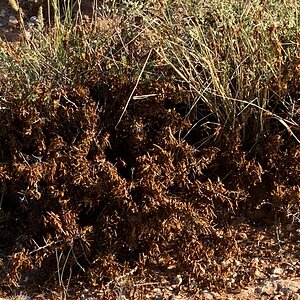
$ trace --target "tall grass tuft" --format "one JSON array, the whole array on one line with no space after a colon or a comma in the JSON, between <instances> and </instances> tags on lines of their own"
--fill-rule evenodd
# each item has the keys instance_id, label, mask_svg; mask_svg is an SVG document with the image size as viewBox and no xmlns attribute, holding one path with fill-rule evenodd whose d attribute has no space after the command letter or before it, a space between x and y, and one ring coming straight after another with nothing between
<instances>
[{"instance_id":1,"label":"tall grass tuft","mask_svg":"<svg viewBox=\"0 0 300 300\"><path fill-rule=\"evenodd\" d=\"M291 78L299 77L299 70L294 62L299 60L300 53L299 42L299 30L300 22L299 13L300 3L293 1L212 1L208 4L204 1L176 1L164 7L156 17L147 18L153 43L157 42L157 52L164 61L173 69L192 95L190 108L196 110L200 103L204 103L208 110L213 113L220 125L234 128L238 124L248 124L250 120L255 140L263 134L270 119L274 118L281 122L289 129L292 123L286 122L277 114L276 107L281 104L289 111L284 118L289 117L291 107L288 107L287 99L291 97L296 101L293 93L295 81L291 82ZM246 130L243 138L247 137Z\"/></svg>"},{"instance_id":2,"label":"tall grass tuft","mask_svg":"<svg viewBox=\"0 0 300 300\"><path fill-rule=\"evenodd\" d=\"M133 1L105 1L100 4L94 0L95 13L89 24L81 25L83 20L81 12L77 12L74 22L73 4L69 0L64 2L64 16L61 12L60 0L47 0L48 12L48 23L53 25L47 30L43 22L45 12L39 11L39 28L34 32L30 43L24 44L14 50L12 48L2 49L2 69L10 73L10 82L7 86L17 86L16 90L31 90L33 82L44 80L53 83L61 82L71 84L91 78L105 65L113 74L126 77L128 69L136 70L134 75L139 74L144 62L138 55L146 56L150 49L154 50L148 63L154 69L161 65L160 80L175 81L190 94L186 117L194 124L212 125L220 133L220 128L233 128L242 125L244 139L258 140L274 120L297 138L292 129L298 125L293 119L293 106L297 98L300 49L299 45L300 5L297 1L247 1L213 0L208 4L204 1L159 1L153 0L146 3ZM120 24L103 35L104 26L113 27L114 22ZM149 80L157 81L151 70L147 75ZM137 41L140 49L135 48L133 53L131 46ZM11 0L14 7L20 11L17 2ZM50 6L53 10L55 16L51 19ZM252 132L247 129L250 123ZM77 0L79 7L82 0Z\"/></svg>"}]
</instances>

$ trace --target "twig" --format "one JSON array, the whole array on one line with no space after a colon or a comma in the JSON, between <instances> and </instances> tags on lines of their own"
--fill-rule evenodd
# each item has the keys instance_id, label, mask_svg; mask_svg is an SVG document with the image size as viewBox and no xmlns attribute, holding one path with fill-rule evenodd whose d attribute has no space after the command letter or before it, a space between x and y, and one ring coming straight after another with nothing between
<instances>
[{"instance_id":1,"label":"twig","mask_svg":"<svg viewBox=\"0 0 300 300\"><path fill-rule=\"evenodd\" d=\"M56 244L62 242L62 240L54 241L50 243L43 246L39 246L35 241L35 240L32 239L32 240L36 245L38 248L30 252L29 251L29 255L33 254L34 253L44 249L54 244Z\"/></svg>"},{"instance_id":2,"label":"twig","mask_svg":"<svg viewBox=\"0 0 300 300\"><path fill-rule=\"evenodd\" d=\"M149 52L145 62L140 73L136 83L128 99L121 115L115 127L116 128L117 128L123 117L128 107L130 101L133 96L134 93L138 85L144 71L148 61L152 52L152 48Z\"/></svg>"}]
</instances>

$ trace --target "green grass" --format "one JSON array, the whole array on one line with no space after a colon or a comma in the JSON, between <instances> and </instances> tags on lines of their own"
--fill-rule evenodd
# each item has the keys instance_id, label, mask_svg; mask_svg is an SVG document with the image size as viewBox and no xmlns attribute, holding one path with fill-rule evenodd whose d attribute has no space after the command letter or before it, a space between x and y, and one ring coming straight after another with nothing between
<instances>
[{"instance_id":1,"label":"green grass","mask_svg":"<svg viewBox=\"0 0 300 300\"><path fill-rule=\"evenodd\" d=\"M191 108L197 106L197 102L203 102L216 117L218 122L223 126L235 127L236 124L246 124L251 116L255 115L255 121L252 125L255 134L259 135L263 133L270 117L284 121L272 111L273 105L269 105L271 101L287 106L287 97L296 97L292 93L296 83L295 78L299 76L299 70L295 62L299 56L299 4L295 2L275 1L212 1L208 5L200 1L186 1L181 4L167 6L164 12L156 19L149 18L149 24L153 34L153 41L160 40L156 50L164 61L172 67L179 77L189 89L192 95Z\"/></svg>"},{"instance_id":2,"label":"green grass","mask_svg":"<svg viewBox=\"0 0 300 300\"><path fill-rule=\"evenodd\" d=\"M2 47L1 54L2 73L7 77L4 83L6 93L12 91L22 98L24 92L34 98L35 86L88 84L102 80L100 74L105 67L105 76L117 76L120 82L129 76L135 81L150 50L154 53L148 62L142 78L149 82L155 80L176 82L189 93L189 109L186 116L196 115L193 122L206 117L200 114L198 109L200 102L210 112L218 126L232 128L251 121L255 140L265 131L271 118L275 118L291 132L293 125L291 107L295 101L299 72L299 27L300 23L299 4L295 1L212 1L209 5L204 1L192 1L150 1L146 3L133 1L124 1L120 4L114 2L109 5L106 1L98 6L97 17L106 20L111 29L106 32L102 30L104 21L92 19L90 24L83 26L79 25L82 16L78 14L75 23L71 21L71 5L67 9L66 16L62 21L56 0L54 3L54 25L51 30L34 30L31 40L16 49ZM285 106L287 114L279 116L276 110L277 105ZM114 20L116 27L109 25ZM159 68L159 74L152 74ZM212 136L219 134L218 130ZM248 138L245 131L244 138Z\"/></svg>"}]
</instances>

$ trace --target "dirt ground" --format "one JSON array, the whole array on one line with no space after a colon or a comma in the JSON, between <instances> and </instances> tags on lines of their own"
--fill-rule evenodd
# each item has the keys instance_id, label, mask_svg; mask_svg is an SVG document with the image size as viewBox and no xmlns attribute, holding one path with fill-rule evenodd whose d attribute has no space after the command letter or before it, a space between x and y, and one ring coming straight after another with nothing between
<instances>
[{"instance_id":1,"label":"dirt ground","mask_svg":"<svg viewBox=\"0 0 300 300\"><path fill-rule=\"evenodd\" d=\"M265 300L272 299L285 299L296 300L300 299L300 278L280 279L280 275L272 276L272 278L263 280L262 282L253 286L246 287L240 290L234 291L230 293L223 293L211 292L204 290L201 295L196 297L191 294L186 294L183 292L178 292L178 289L176 285L170 285L155 287L150 291L142 296L145 298L140 297L136 299L166 300L185 300L192 299L215 300L247 300L252 299L257 300L261 299ZM48 299L41 295L30 296L25 293L16 296L12 296L8 298L0 298L0 300L23 300ZM77 298L81 300L97 300L97 296L90 296L89 289L84 289ZM121 295L119 299L126 300L132 299L122 295ZM74 299L72 296L70 299Z\"/></svg>"},{"instance_id":2,"label":"dirt ground","mask_svg":"<svg viewBox=\"0 0 300 300\"><path fill-rule=\"evenodd\" d=\"M26 32L20 31L19 12L12 8L8 1L9 0L2 0L0 3L0 39L4 41L11 42L17 42L25 38L29 38L30 34L30 29L37 26L37 18L39 6L36 4L31 6L29 12L26 13L26 17L24 17L25 22ZM87 20L92 17L93 13L93 1L82 1L80 9L83 19ZM19 1L21 7L27 7L26 3L31 1Z\"/></svg>"}]
</instances>

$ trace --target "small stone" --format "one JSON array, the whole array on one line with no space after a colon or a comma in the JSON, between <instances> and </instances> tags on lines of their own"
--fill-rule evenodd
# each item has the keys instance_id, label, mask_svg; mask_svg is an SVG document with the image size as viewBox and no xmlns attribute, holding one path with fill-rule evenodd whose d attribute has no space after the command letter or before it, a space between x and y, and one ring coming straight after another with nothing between
<instances>
[{"instance_id":1,"label":"small stone","mask_svg":"<svg viewBox=\"0 0 300 300\"><path fill-rule=\"evenodd\" d=\"M27 22L27 25L32 28L33 26L34 28L35 24L31 22Z\"/></svg>"},{"instance_id":2,"label":"small stone","mask_svg":"<svg viewBox=\"0 0 300 300\"><path fill-rule=\"evenodd\" d=\"M264 272L263 274L260 270L256 269L254 273L255 276L259 278L264 278L265 277Z\"/></svg>"},{"instance_id":3,"label":"small stone","mask_svg":"<svg viewBox=\"0 0 300 300\"><path fill-rule=\"evenodd\" d=\"M272 271L273 274L276 275L282 275L283 273L283 269L281 268L274 268Z\"/></svg>"},{"instance_id":4,"label":"small stone","mask_svg":"<svg viewBox=\"0 0 300 300\"><path fill-rule=\"evenodd\" d=\"M32 18L31 16L29 20L31 20L29 21L35 24L38 24L38 18L35 16L32 16Z\"/></svg>"},{"instance_id":5,"label":"small stone","mask_svg":"<svg viewBox=\"0 0 300 300\"><path fill-rule=\"evenodd\" d=\"M213 300L214 299L214 295L211 293L207 291L203 292L202 293L202 294L205 300Z\"/></svg>"},{"instance_id":6,"label":"small stone","mask_svg":"<svg viewBox=\"0 0 300 300\"><path fill-rule=\"evenodd\" d=\"M270 296L270 295L274 294L274 293L277 289L277 284L274 282L266 282L262 289L262 294L265 294Z\"/></svg>"},{"instance_id":7,"label":"small stone","mask_svg":"<svg viewBox=\"0 0 300 300\"><path fill-rule=\"evenodd\" d=\"M214 292L209 293L212 294L215 300L216 299L217 300L221 299L221 295L219 293L215 292Z\"/></svg>"},{"instance_id":8,"label":"small stone","mask_svg":"<svg viewBox=\"0 0 300 300\"><path fill-rule=\"evenodd\" d=\"M14 16L10 16L8 22L8 26L14 27L15 26L19 23L18 19Z\"/></svg>"}]
</instances>

